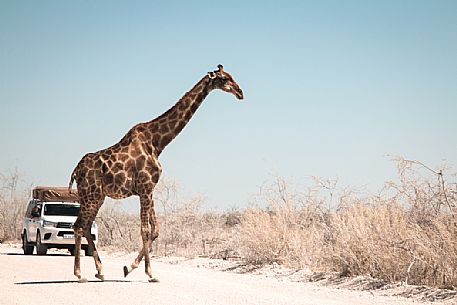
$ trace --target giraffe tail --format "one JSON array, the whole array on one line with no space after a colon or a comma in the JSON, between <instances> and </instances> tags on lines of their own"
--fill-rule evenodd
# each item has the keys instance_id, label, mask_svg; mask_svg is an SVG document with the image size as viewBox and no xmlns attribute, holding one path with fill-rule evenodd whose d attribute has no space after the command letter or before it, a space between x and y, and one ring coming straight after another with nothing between
<instances>
[{"instance_id":1,"label":"giraffe tail","mask_svg":"<svg viewBox=\"0 0 457 305\"><path fill-rule=\"evenodd\" d=\"M78 164L73 171L71 175L71 176L68 188L70 194L71 194L72 188L72 186L74 182L76 177L76 173L79 166L79 164Z\"/></svg>"}]
</instances>

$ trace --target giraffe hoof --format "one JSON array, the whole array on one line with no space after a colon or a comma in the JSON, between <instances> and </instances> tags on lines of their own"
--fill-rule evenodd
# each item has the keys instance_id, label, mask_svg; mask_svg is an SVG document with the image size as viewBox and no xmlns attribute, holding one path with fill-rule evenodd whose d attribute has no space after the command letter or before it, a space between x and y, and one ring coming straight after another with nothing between
<instances>
[{"instance_id":1,"label":"giraffe hoof","mask_svg":"<svg viewBox=\"0 0 457 305\"><path fill-rule=\"evenodd\" d=\"M149 278L148 282L152 283L156 283L160 282L159 279L154 277L155 278Z\"/></svg>"},{"instance_id":2,"label":"giraffe hoof","mask_svg":"<svg viewBox=\"0 0 457 305\"><path fill-rule=\"evenodd\" d=\"M94 274L96 275L94 276L103 282L105 280L104 275L100 274Z\"/></svg>"},{"instance_id":3,"label":"giraffe hoof","mask_svg":"<svg viewBox=\"0 0 457 305\"><path fill-rule=\"evenodd\" d=\"M83 277L78 279L78 283L86 283L89 281L85 278Z\"/></svg>"},{"instance_id":4,"label":"giraffe hoof","mask_svg":"<svg viewBox=\"0 0 457 305\"><path fill-rule=\"evenodd\" d=\"M128 269L125 265L123 268L124 273L124 277L126 277L129 273Z\"/></svg>"}]
</instances>

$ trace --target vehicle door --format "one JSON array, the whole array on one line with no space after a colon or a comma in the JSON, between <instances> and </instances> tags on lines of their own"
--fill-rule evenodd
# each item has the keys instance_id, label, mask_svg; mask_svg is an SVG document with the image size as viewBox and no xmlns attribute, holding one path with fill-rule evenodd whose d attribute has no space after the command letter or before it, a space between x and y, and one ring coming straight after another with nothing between
<instances>
[{"instance_id":1,"label":"vehicle door","mask_svg":"<svg viewBox=\"0 0 457 305\"><path fill-rule=\"evenodd\" d=\"M36 237L37 229L38 229L40 225L42 209L42 205L41 202L35 201L30 214L31 218L30 217L29 230L29 241L34 242L36 241Z\"/></svg>"},{"instance_id":2,"label":"vehicle door","mask_svg":"<svg viewBox=\"0 0 457 305\"><path fill-rule=\"evenodd\" d=\"M30 230L32 219L31 212L35 205L35 201L34 200L30 200L27 206L23 222L23 230L25 230L27 234L28 238L27 238L30 242Z\"/></svg>"}]
</instances>

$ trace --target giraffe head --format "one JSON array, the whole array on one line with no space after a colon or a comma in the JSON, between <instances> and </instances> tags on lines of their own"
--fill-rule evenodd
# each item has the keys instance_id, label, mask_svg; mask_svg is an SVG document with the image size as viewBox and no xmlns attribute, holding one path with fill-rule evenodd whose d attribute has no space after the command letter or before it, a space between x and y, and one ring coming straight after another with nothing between
<instances>
[{"instance_id":1,"label":"giraffe head","mask_svg":"<svg viewBox=\"0 0 457 305\"><path fill-rule=\"evenodd\" d=\"M239 86L230 74L224 71L223 66L219 64L218 66L218 70L212 71L213 72L208 72L208 76L212 84L213 88L220 89L224 91L232 94L236 96L240 100L244 99L243 92Z\"/></svg>"}]
</instances>

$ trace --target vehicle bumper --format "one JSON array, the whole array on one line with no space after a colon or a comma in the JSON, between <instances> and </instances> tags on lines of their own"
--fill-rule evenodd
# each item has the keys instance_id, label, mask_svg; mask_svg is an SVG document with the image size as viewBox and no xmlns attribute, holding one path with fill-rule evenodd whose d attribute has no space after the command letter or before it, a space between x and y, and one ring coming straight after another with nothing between
<instances>
[{"instance_id":1,"label":"vehicle bumper","mask_svg":"<svg viewBox=\"0 0 457 305\"><path fill-rule=\"evenodd\" d=\"M49 227L41 228L42 231L40 232L41 236L41 243L44 244L67 245L74 245L75 243L74 234L73 230L69 229ZM97 233L92 230L91 234L95 244L99 241L96 239ZM81 242L82 245L87 245L88 243L85 237L82 237Z\"/></svg>"}]
</instances>

